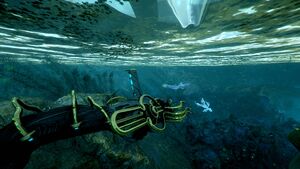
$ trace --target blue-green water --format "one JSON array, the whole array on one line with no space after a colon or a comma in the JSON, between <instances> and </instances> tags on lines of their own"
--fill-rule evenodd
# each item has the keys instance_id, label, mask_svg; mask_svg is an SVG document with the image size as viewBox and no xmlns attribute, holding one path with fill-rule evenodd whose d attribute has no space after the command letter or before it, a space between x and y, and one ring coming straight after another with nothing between
<instances>
[{"instance_id":1,"label":"blue-green water","mask_svg":"<svg viewBox=\"0 0 300 169\"><path fill-rule=\"evenodd\" d=\"M190 107L191 111L182 123L167 124L166 130L161 133L151 132L141 140L133 142L127 139L105 132L99 132L81 137L55 142L40 148L33 152L26 168L83 168L87 165L91 168L196 168L279 168L287 168L292 159L296 156L298 150L288 141L287 136L295 127L299 127L300 95L298 75L300 71L300 64L276 64L243 66L195 67L136 67L139 76L141 87L143 92L162 99L172 99L174 103L184 99L186 106ZM72 89L80 93L115 93L131 98L132 93L128 75L124 70L133 67L104 67L83 65L71 66L53 62L49 64L37 65L13 63L1 64L1 100L4 107L12 97L18 97L36 104L42 100L46 103L46 108L59 98L69 94ZM210 103L211 112L204 112L202 107L197 106L195 102L201 103L201 98ZM183 88L175 89L164 87L164 84L177 85L181 83L189 84Z\"/></svg>"},{"instance_id":2,"label":"blue-green water","mask_svg":"<svg viewBox=\"0 0 300 169\"><path fill-rule=\"evenodd\" d=\"M137 70L142 92L164 100L171 99L175 102L184 101L186 106L191 108L191 112L181 123L168 123L164 132L149 132L143 139L136 141L119 136L111 132L94 132L87 135L56 141L40 147L31 154L25 169L92 169L103 168L114 169L118 168L199 169L290 169L300 168L296 163L289 164L298 153L297 149L288 139L288 134L294 129L300 126L300 66L299 62L300 50L300 3L294 0L248 1L231 0L227 1L209 1L200 25L182 28L177 20L170 22L163 22L159 18L157 1L130 1L135 12L136 18L129 17L113 9L101 2L95 3L75 3L63 0L35 1L0 0L0 123L2 128L11 121L13 112L8 107L13 97L18 97L35 105L39 105L45 110L49 109L65 96L69 95L71 90L81 93L95 94L102 93L133 97L127 70L133 68ZM210 112L200 105L202 98L209 103ZM1 140L0 128L0 144L4 144Z\"/></svg>"},{"instance_id":3,"label":"blue-green water","mask_svg":"<svg viewBox=\"0 0 300 169\"><path fill-rule=\"evenodd\" d=\"M208 65L257 64L266 63L299 62L300 6L298 1L292 0L259 0L243 2L238 0L222 1L209 1L205 14L201 22L200 26L183 29L177 21L169 23L159 21L157 1L131 1L136 14L136 18L129 17L100 3L92 3L78 4L62 0L52 0L48 2L29 0L25 1L9 0L3 0L1 4L0 39L1 58L13 58L22 62L31 61L39 64L46 57L54 58L65 63L108 65L153 65L157 66L168 65L192 65L197 66Z\"/></svg>"}]
</instances>

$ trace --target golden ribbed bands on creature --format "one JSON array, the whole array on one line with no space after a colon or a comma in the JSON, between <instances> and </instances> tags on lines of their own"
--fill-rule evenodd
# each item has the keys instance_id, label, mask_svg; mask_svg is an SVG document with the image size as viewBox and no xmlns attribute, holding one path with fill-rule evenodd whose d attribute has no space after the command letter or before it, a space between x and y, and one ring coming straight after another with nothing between
<instances>
[{"instance_id":1,"label":"golden ribbed bands on creature","mask_svg":"<svg viewBox=\"0 0 300 169\"><path fill-rule=\"evenodd\" d=\"M162 101L160 99L154 98L149 95L143 94L145 95L140 96L136 104L128 105L116 106L121 103L126 103L126 98L121 96L117 96L110 99L105 103L109 106L115 107L112 113L107 111L101 105L97 104L91 96L88 96L87 99L90 105L88 106L96 108L105 118L107 122L111 127L112 131L120 135L124 136L129 134L143 127L147 126L154 131L163 131L166 126L166 122L179 122L183 120L189 111L189 108L184 108L182 100L177 106L171 106L170 103L166 104ZM35 139L34 136L35 130L29 131L25 128L22 124L21 116L24 109L38 113L43 111L37 107L27 104L17 98L13 98L12 102L16 110L12 119L17 129L23 137L19 140L24 141L32 141ZM76 95L74 89L71 93L71 101L72 111L69 113L72 113L73 123L71 126L74 130L79 130L82 123L78 117L78 111L77 109L78 105Z\"/></svg>"}]
</instances>

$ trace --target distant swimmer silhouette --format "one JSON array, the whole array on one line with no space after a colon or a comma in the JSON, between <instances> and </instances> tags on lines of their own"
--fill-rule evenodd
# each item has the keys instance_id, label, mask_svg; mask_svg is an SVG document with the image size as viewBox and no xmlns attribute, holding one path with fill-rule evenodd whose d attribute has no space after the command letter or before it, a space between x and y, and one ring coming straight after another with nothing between
<instances>
[{"instance_id":1,"label":"distant swimmer silhouette","mask_svg":"<svg viewBox=\"0 0 300 169\"><path fill-rule=\"evenodd\" d=\"M174 90L184 89L189 86L190 86L190 83L185 83L181 82L178 84L173 84L175 85L167 84L163 84L162 87Z\"/></svg>"},{"instance_id":2,"label":"distant swimmer silhouette","mask_svg":"<svg viewBox=\"0 0 300 169\"><path fill-rule=\"evenodd\" d=\"M210 107L210 103L206 101L202 98L201 101L201 103L199 103L195 101L195 104L198 106L203 108L203 112L212 112L213 111Z\"/></svg>"}]
</instances>

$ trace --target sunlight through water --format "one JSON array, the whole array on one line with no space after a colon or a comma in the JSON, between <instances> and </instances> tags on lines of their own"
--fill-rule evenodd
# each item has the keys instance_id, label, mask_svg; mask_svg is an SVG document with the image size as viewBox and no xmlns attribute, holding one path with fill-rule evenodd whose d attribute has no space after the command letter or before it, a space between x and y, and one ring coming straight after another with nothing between
<instances>
[{"instance_id":1,"label":"sunlight through water","mask_svg":"<svg viewBox=\"0 0 300 169\"><path fill-rule=\"evenodd\" d=\"M133 17L123 13L117 10L103 1L93 1L82 3L76 3L72 1L60 0L41 1L31 0L25 1L5 0L0 2L0 62L12 61L41 63L50 58L62 63L74 64L119 65L187 66L208 66L254 64L300 62L300 4L293 0L279 1L265 1L261 0L251 1L245 3L237 0L222 1L216 0L210 0L202 18L200 25L191 25L184 29L175 16L160 21L158 14L159 1L129 1L130 13ZM168 10L172 13L171 6Z\"/></svg>"}]
</instances>

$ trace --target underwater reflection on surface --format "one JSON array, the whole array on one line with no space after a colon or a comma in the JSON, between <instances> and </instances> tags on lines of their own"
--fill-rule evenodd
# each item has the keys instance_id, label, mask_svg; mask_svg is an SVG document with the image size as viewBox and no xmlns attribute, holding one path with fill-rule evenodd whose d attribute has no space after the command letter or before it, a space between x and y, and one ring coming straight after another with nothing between
<instances>
[{"instance_id":1,"label":"underwater reflection on surface","mask_svg":"<svg viewBox=\"0 0 300 169\"><path fill-rule=\"evenodd\" d=\"M42 62L46 57L54 58L65 63L109 65L155 65L159 66L166 65L227 65L299 62L299 32L300 4L296 1L291 0L281 1L265 1L259 0L243 3L237 0L223 1L208 1L208 5L200 26L182 29L175 16L168 21L160 18L160 3L153 1L130 1L137 17L133 18L119 12L102 3L74 3L62 0L49 2L30 0L25 2L13 1L0 1L1 12L0 31L0 39L1 59L10 58L24 62L31 61L38 63ZM167 9L173 14L171 8L167 6L163 9Z\"/></svg>"}]
</instances>

